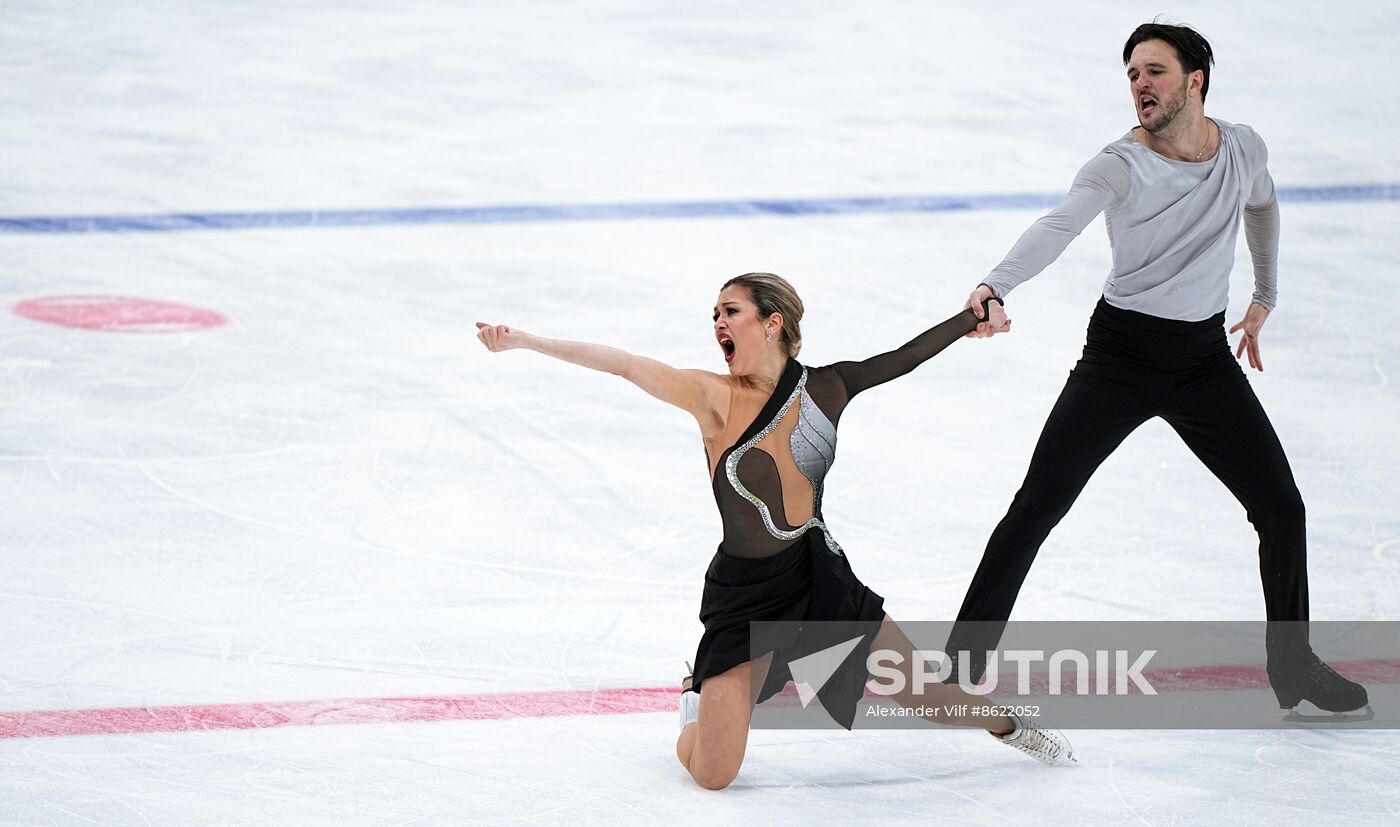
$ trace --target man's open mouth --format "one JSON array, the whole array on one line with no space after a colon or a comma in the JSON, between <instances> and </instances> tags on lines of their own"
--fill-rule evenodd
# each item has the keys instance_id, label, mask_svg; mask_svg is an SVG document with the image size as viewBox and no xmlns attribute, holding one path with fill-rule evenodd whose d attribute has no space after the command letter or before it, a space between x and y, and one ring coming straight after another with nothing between
<instances>
[{"instance_id":1,"label":"man's open mouth","mask_svg":"<svg viewBox=\"0 0 1400 827\"><path fill-rule=\"evenodd\" d=\"M1142 98L1140 101L1140 111L1144 114L1149 114L1157 109L1158 103L1154 98Z\"/></svg>"}]
</instances>

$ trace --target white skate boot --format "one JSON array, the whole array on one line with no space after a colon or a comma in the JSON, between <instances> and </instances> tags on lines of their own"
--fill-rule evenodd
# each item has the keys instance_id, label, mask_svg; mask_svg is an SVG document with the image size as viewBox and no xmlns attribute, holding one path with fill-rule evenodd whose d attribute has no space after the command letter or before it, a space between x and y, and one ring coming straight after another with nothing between
<instances>
[{"instance_id":1,"label":"white skate boot","mask_svg":"<svg viewBox=\"0 0 1400 827\"><path fill-rule=\"evenodd\" d=\"M700 696L698 692L692 689L692 678L688 676L682 681L682 692L680 697L679 714L680 727L683 731L688 724L697 722Z\"/></svg>"},{"instance_id":2,"label":"white skate boot","mask_svg":"<svg viewBox=\"0 0 1400 827\"><path fill-rule=\"evenodd\" d=\"M1059 730L1043 728L1018 716L1010 716L1015 729L1008 735L992 735L998 740L1024 753L1049 766L1069 766L1077 763L1068 740Z\"/></svg>"}]
</instances>

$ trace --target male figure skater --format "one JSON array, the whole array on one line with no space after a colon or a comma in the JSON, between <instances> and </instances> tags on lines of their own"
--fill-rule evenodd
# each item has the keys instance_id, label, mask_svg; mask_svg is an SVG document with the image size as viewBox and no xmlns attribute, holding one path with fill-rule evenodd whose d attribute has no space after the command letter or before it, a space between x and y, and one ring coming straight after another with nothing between
<instances>
[{"instance_id":1,"label":"male figure skater","mask_svg":"<svg viewBox=\"0 0 1400 827\"><path fill-rule=\"evenodd\" d=\"M1001 298L1048 266L1098 213L1105 212L1114 263L1089 326L1085 349L1047 420L1020 490L990 539L960 611L948 651L971 651L971 679L980 680L987 650L994 648L1038 549L1106 457L1142 422L1160 415L1244 506L1260 537L1259 561L1269 627L1266 641L1269 678L1282 709L1306 700L1329 712L1350 712L1368 705L1366 689L1336 673L1312 652L1307 635L1308 603L1304 506L1281 444L1237 361L1246 352L1251 368L1262 370L1258 336L1276 301L1279 213L1263 140L1249 127L1204 116L1213 53L1205 38L1188 27L1152 23L1137 27L1124 46L1123 58L1139 125L1106 147L1080 170L1064 202L1025 231L1007 256L973 292L966 306L979 315L986 298ZM1229 279L1241 216L1254 271L1255 289L1246 316L1229 330L1243 335L1233 358L1223 327ZM993 336L993 325L983 324L969 336Z\"/></svg>"}]
</instances>

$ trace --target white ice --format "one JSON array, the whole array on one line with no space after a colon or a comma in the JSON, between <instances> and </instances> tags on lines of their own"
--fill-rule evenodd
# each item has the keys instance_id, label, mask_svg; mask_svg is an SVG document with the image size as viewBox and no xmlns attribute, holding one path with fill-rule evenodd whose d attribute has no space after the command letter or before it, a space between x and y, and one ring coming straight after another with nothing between
<instances>
[{"instance_id":1,"label":"white ice","mask_svg":"<svg viewBox=\"0 0 1400 827\"><path fill-rule=\"evenodd\" d=\"M804 361L814 365L883 351L949 315L1036 215L1034 210L904 215L68 235L0 233L0 302L69 294L127 295L206 306L230 317L226 327L171 336L75 331L0 313L0 712L671 685L695 649L701 578L719 533L694 423L621 381L518 352L491 356L472 338L474 320L507 323L544 335L602 341L681 365L723 370L707 317L720 283L752 269L788 275L806 299ZM1105 3L449 3L4 3L0 10L0 217L1063 191L1080 165L1134 122L1118 52L1131 28L1166 10L1210 35L1219 56L1206 111L1259 129L1280 187L1400 182L1393 48L1400 7L1382 2ZM0 740L0 822L18 824L809 823L813 822L1368 823L1400 817L1400 734L1393 732L1077 732L1078 770L1049 772L976 732L757 732L736 786L720 794L697 790L674 759L675 713ZM911 377L860 398L842 420L841 460L829 483L826 514L861 574L898 618L950 619L1076 354L1110 259L1099 221L1047 272L1012 295L1013 335L959 344ZM1280 303L1262 338L1265 372L1250 377L1283 440L1308 507L1313 618L1400 620L1398 203L1284 204ZM1017 605L1017 619L1262 619L1253 533L1240 507L1162 423L1149 423L1107 462L1044 548ZM1243 315L1251 285L1242 241L1228 321Z\"/></svg>"}]
</instances>

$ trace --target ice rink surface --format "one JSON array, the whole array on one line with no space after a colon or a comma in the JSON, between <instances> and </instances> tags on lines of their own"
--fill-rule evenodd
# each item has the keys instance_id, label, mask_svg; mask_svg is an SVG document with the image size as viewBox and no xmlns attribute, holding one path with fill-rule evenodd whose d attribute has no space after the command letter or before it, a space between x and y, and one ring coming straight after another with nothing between
<instances>
[{"instance_id":1,"label":"ice rink surface","mask_svg":"<svg viewBox=\"0 0 1400 827\"><path fill-rule=\"evenodd\" d=\"M508 323L542 335L606 342L679 365L723 371L708 315L722 281L755 269L787 275L806 300L804 362L815 365L885 351L951 314L1042 209L1013 208L823 215L744 215L577 221L424 221L167 232L49 231L39 217L365 210L391 218L419 208L1063 193L1081 164L1135 123L1118 53L1132 28L1164 11L1202 30L1218 53L1206 113L1259 130L1279 188L1370 187L1363 195L1284 201L1279 304L1261 338L1266 372L1249 376L1283 440L1308 507L1312 613L1317 620L1400 620L1400 401L1398 100L1390 86L1400 8L1391 3L704 3L33 3L0 5L0 573L0 791L0 824L926 823L1368 824L1400 818L1400 734L1393 731L1071 732L1081 767L1050 771L974 732L755 732L741 777L723 794L698 790L674 759L675 712L588 715L541 698L676 685L698 639L701 577L720 535L694 423L621 381L521 352L490 355L473 338L473 321ZM1011 295L1012 335L960 343L909 377L861 397L847 412L825 512L858 571L898 619L951 619L1077 352L1110 259L1101 219L1049 271ZM1241 508L1160 421L1144 426L1106 463L1044 548L1017 605L1015 619L1261 620L1254 534ZM207 309L225 321L200 330L95 331L44 323L15 310L74 296L127 297ZM365 699L363 719L256 717L244 728L140 727L141 716L190 705L335 705L335 699ZM496 715L396 714L421 699L495 697ZM16 730L20 712L74 712L64 736ZM1242 238L1228 322L1243 315L1251 287ZM125 709L130 732L100 734Z\"/></svg>"}]
</instances>

